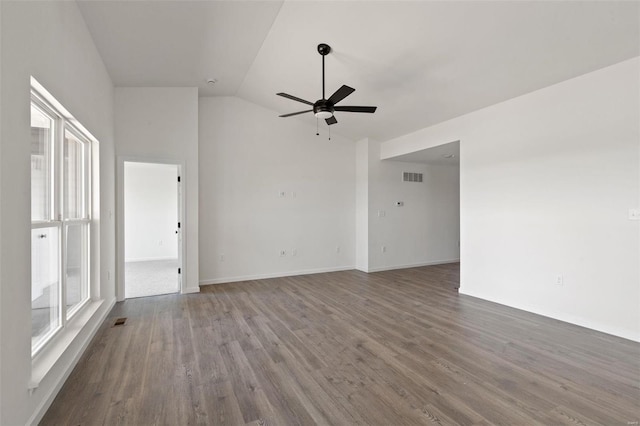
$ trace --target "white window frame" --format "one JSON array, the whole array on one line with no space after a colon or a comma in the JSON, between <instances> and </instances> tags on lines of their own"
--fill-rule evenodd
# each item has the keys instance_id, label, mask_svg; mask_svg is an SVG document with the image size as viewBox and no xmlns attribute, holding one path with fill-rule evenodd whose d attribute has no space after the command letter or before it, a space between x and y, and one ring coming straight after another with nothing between
<instances>
[{"instance_id":1,"label":"white window frame","mask_svg":"<svg viewBox=\"0 0 640 426\"><path fill-rule=\"evenodd\" d=\"M87 235L82 252L83 259L86 259L86 271L85 276L86 284L86 298L68 310L66 294L67 287L66 278L66 274L62 273L62 316L64 320L63 325L70 319L84 306L91 300L91 287L90 283L91 269L91 253L90 249L91 243L91 192L92 184L91 180L92 174L91 166L92 162L92 144L89 138L73 125L65 120L62 143L64 143L64 131L68 131L80 141L83 145L83 179L84 177L82 192L83 200L81 210L80 218L65 218L64 212L62 215L62 237L63 247L62 256L64 260L61 265L66 265L67 233L69 227L73 225L84 225L86 230ZM61 188L60 198L63 205L64 195L64 188ZM61 160L61 165L64 160L64 151L60 148ZM58 177L62 177L62 172Z\"/></svg>"},{"instance_id":2,"label":"white window frame","mask_svg":"<svg viewBox=\"0 0 640 426\"><path fill-rule=\"evenodd\" d=\"M91 138L48 101L32 85L31 92L31 104L53 120L53 138L49 160L50 174L50 182L49 217L45 220L31 221L31 229L57 228L59 233L58 290L59 311L58 326L43 335L39 341L32 345L32 358L36 357L58 333L66 327L68 322L85 307L92 300L91 271L92 257L91 251L92 193L92 172L93 144ZM66 130L83 143L82 204L80 218L65 219L64 190L64 147ZM81 257L86 260L84 284L86 288L86 297L70 309L67 309L67 288L66 271L67 245L67 233L69 226L84 224L87 237L83 244ZM34 284L30 283L30 291Z\"/></svg>"}]
</instances>

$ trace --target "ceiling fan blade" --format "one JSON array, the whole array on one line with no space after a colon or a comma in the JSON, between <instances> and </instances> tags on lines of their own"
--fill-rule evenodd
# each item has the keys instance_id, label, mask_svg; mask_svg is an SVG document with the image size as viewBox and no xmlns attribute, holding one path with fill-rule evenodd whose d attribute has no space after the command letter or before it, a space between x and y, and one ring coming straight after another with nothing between
<instances>
[{"instance_id":1,"label":"ceiling fan blade","mask_svg":"<svg viewBox=\"0 0 640 426\"><path fill-rule=\"evenodd\" d=\"M284 93L277 93L278 96L280 96L296 101L310 105L312 105L314 104L310 102L300 98Z\"/></svg>"},{"instance_id":2,"label":"ceiling fan blade","mask_svg":"<svg viewBox=\"0 0 640 426\"><path fill-rule=\"evenodd\" d=\"M278 117L288 117L297 115L313 111L311 110L303 110L305 111L300 111L292 113L281 115Z\"/></svg>"},{"instance_id":3,"label":"ceiling fan blade","mask_svg":"<svg viewBox=\"0 0 640 426\"><path fill-rule=\"evenodd\" d=\"M335 106L334 109L336 111L355 112L362 113L373 113L376 111L377 107L373 106Z\"/></svg>"},{"instance_id":4,"label":"ceiling fan blade","mask_svg":"<svg viewBox=\"0 0 640 426\"><path fill-rule=\"evenodd\" d=\"M345 85L343 85L327 100L334 105L341 101L342 100L355 91L355 89Z\"/></svg>"},{"instance_id":5,"label":"ceiling fan blade","mask_svg":"<svg viewBox=\"0 0 640 426\"><path fill-rule=\"evenodd\" d=\"M334 115L330 117L326 119L325 120L328 125L336 124L338 122Z\"/></svg>"}]
</instances>

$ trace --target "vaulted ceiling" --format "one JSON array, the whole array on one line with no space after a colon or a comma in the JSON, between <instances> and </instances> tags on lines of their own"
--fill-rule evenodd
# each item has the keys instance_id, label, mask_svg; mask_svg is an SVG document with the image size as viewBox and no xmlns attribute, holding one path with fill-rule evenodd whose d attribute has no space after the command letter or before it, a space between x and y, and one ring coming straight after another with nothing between
<instances>
[{"instance_id":1,"label":"vaulted ceiling","mask_svg":"<svg viewBox=\"0 0 640 426\"><path fill-rule=\"evenodd\" d=\"M321 58L316 49L317 43L327 43L334 49L326 59L327 96L344 83L357 90L341 103L347 105L378 105L376 114L335 113L339 122L331 130L355 140L367 136L383 141L640 55L640 2L610 1L299 1L77 1L115 86L198 86L200 96L236 96L275 111L274 115L303 110L305 105L274 95L281 91L312 101L321 98ZM303 120L315 125L316 120L311 113L281 120ZM206 84L209 77L219 80L215 85Z\"/></svg>"}]
</instances>

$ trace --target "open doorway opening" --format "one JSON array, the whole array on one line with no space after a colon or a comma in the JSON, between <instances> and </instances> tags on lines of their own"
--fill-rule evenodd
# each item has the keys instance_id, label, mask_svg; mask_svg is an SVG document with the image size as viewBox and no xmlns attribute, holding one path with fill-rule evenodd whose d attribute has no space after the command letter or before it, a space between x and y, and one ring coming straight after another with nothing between
<instances>
[{"instance_id":1,"label":"open doorway opening","mask_svg":"<svg viewBox=\"0 0 640 426\"><path fill-rule=\"evenodd\" d=\"M178 292L180 288L181 253L180 214L180 198L179 165L175 164L151 163L124 161L124 278L125 298L141 297L166 294Z\"/></svg>"},{"instance_id":2,"label":"open doorway opening","mask_svg":"<svg viewBox=\"0 0 640 426\"><path fill-rule=\"evenodd\" d=\"M461 213L460 194L460 140L389 158L388 160L411 163L401 169L406 172L401 176L404 184L394 193L394 197L405 197L408 201L406 207L404 203L398 204L397 216L403 215L402 229L395 233L405 232L407 245L412 245L414 252L422 253L425 264L433 265L442 272L442 284L459 290L460 284L461 235L460 217Z\"/></svg>"}]
</instances>

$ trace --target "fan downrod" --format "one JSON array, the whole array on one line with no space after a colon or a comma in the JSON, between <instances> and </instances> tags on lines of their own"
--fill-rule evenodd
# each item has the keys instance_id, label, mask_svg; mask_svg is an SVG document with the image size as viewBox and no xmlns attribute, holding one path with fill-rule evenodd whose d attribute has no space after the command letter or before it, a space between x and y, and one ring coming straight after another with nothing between
<instances>
[{"instance_id":1,"label":"fan downrod","mask_svg":"<svg viewBox=\"0 0 640 426\"><path fill-rule=\"evenodd\" d=\"M322 55L323 56L325 56L331 52L331 48L328 44L322 43L317 46L318 53Z\"/></svg>"}]
</instances>

